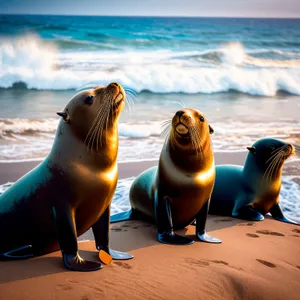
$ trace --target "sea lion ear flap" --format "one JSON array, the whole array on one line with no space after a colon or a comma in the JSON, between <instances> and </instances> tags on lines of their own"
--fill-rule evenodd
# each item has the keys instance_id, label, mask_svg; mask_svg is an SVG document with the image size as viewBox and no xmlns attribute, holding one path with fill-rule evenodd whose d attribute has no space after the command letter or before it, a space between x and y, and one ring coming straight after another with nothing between
<instances>
[{"instance_id":1,"label":"sea lion ear flap","mask_svg":"<svg viewBox=\"0 0 300 300\"><path fill-rule=\"evenodd\" d=\"M210 134L213 134L214 133L214 129L209 125L209 130Z\"/></svg>"},{"instance_id":2,"label":"sea lion ear flap","mask_svg":"<svg viewBox=\"0 0 300 300\"><path fill-rule=\"evenodd\" d=\"M248 150L254 155L256 155L256 148L252 146L253 147L247 147Z\"/></svg>"},{"instance_id":3,"label":"sea lion ear flap","mask_svg":"<svg viewBox=\"0 0 300 300\"><path fill-rule=\"evenodd\" d=\"M63 118L64 122L69 123L70 123L70 118L67 112L57 112L57 116L58 115Z\"/></svg>"}]
</instances>

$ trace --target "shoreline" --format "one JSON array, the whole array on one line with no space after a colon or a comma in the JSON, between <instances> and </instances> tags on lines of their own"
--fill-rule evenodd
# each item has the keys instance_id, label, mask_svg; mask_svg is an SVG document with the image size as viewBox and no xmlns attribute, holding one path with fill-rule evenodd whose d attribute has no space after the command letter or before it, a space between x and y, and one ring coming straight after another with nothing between
<instances>
[{"instance_id":1,"label":"shoreline","mask_svg":"<svg viewBox=\"0 0 300 300\"><path fill-rule=\"evenodd\" d=\"M18 162L0 163L0 185L4 184L8 182L14 182L38 165L42 161L29 161L27 162ZM130 177L139 175L143 171L153 166L157 165L158 160L140 160L142 161L120 162L118 163L119 173L119 179L129 178ZM216 152L214 153L216 165L225 164L234 164L243 165L248 151L242 151L240 152Z\"/></svg>"}]
</instances>

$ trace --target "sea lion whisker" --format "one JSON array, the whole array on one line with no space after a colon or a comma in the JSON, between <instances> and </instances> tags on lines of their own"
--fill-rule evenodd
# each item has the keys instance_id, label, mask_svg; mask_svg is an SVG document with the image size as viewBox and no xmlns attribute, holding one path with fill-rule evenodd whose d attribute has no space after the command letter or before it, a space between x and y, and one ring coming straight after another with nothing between
<instances>
[{"instance_id":1,"label":"sea lion whisker","mask_svg":"<svg viewBox=\"0 0 300 300\"><path fill-rule=\"evenodd\" d=\"M102 132L100 138L99 136L99 132L101 129L102 128L103 130L103 119L105 116L105 111L107 110L107 106L106 105L102 105L100 110L98 114L98 120L97 124L94 129L93 134L91 148L92 150L94 147L95 139L97 144L96 147L97 151L100 150L98 149L99 139L102 147Z\"/></svg>"},{"instance_id":2,"label":"sea lion whisker","mask_svg":"<svg viewBox=\"0 0 300 300\"><path fill-rule=\"evenodd\" d=\"M178 105L182 108L185 108L185 105L182 103L178 101L171 101L171 103L178 104L180 104Z\"/></svg>"},{"instance_id":3,"label":"sea lion whisker","mask_svg":"<svg viewBox=\"0 0 300 300\"><path fill-rule=\"evenodd\" d=\"M197 129L194 124L194 126L192 127L196 135L196 139L199 150L200 148L201 153L203 153L203 151L201 141L201 135L198 127Z\"/></svg>"},{"instance_id":4,"label":"sea lion whisker","mask_svg":"<svg viewBox=\"0 0 300 300\"><path fill-rule=\"evenodd\" d=\"M283 148L283 147L280 148L275 150L279 150L275 152L276 151L271 152L273 153L271 156L266 162L267 163L280 152Z\"/></svg>"},{"instance_id":5,"label":"sea lion whisker","mask_svg":"<svg viewBox=\"0 0 300 300\"><path fill-rule=\"evenodd\" d=\"M280 167L282 160L282 159L284 156L284 151L281 156L280 158L280 156L278 157L274 167L273 170L272 175L271 173L271 178L269 179L272 179L272 176L277 174L278 171Z\"/></svg>"},{"instance_id":6,"label":"sea lion whisker","mask_svg":"<svg viewBox=\"0 0 300 300\"><path fill-rule=\"evenodd\" d=\"M281 156L281 153L279 152L277 153L276 154L276 155L271 157L272 159L264 173L264 174L263 178L267 178L265 179L268 180L269 174L271 171L272 167L275 162L275 159L279 156ZM268 162L270 160L269 158Z\"/></svg>"},{"instance_id":7,"label":"sea lion whisker","mask_svg":"<svg viewBox=\"0 0 300 300\"><path fill-rule=\"evenodd\" d=\"M123 85L124 92L125 91L129 91L135 94L137 94L137 92L132 88L126 85Z\"/></svg>"},{"instance_id":8,"label":"sea lion whisker","mask_svg":"<svg viewBox=\"0 0 300 300\"><path fill-rule=\"evenodd\" d=\"M197 156L201 153L202 153L200 138L199 134L193 125L190 129L191 133L191 141L194 149L195 149Z\"/></svg>"},{"instance_id":9,"label":"sea lion whisker","mask_svg":"<svg viewBox=\"0 0 300 300\"><path fill-rule=\"evenodd\" d=\"M161 125L161 129L160 127L161 132L165 130L167 127L168 129L171 124L166 124L162 126Z\"/></svg>"},{"instance_id":10,"label":"sea lion whisker","mask_svg":"<svg viewBox=\"0 0 300 300\"><path fill-rule=\"evenodd\" d=\"M161 124L170 123L172 122L172 119L169 119L162 121Z\"/></svg>"},{"instance_id":11,"label":"sea lion whisker","mask_svg":"<svg viewBox=\"0 0 300 300\"><path fill-rule=\"evenodd\" d=\"M276 156L272 162L272 165L270 169L269 176L270 182L272 179L273 175L276 170L276 166L281 157L281 155L277 155L279 156Z\"/></svg>"},{"instance_id":12,"label":"sea lion whisker","mask_svg":"<svg viewBox=\"0 0 300 300\"><path fill-rule=\"evenodd\" d=\"M276 149L271 152L271 154L279 152L282 148L283 149L284 146L281 147Z\"/></svg>"},{"instance_id":13,"label":"sea lion whisker","mask_svg":"<svg viewBox=\"0 0 300 300\"><path fill-rule=\"evenodd\" d=\"M98 124L98 117L100 113L100 111L99 111L89 131L87 135L86 140L88 140L87 148L89 151L89 147L92 151L92 144L93 144L92 142L94 134ZM91 143L91 148L90 146Z\"/></svg>"},{"instance_id":14,"label":"sea lion whisker","mask_svg":"<svg viewBox=\"0 0 300 300\"><path fill-rule=\"evenodd\" d=\"M105 114L106 107L105 105L101 105L99 111L97 115L97 123L93 131L92 143L91 148L93 148L95 140L95 137L97 141L97 145L98 147L99 135L98 137L99 130L102 124L102 120ZM97 149L98 151L98 148Z\"/></svg>"},{"instance_id":15,"label":"sea lion whisker","mask_svg":"<svg viewBox=\"0 0 300 300\"><path fill-rule=\"evenodd\" d=\"M278 152L276 156L273 159L271 164L270 165L269 173L268 175L270 179L271 180L272 180L272 176L274 172L274 168L276 167L278 161L280 161L284 154L283 150L282 152Z\"/></svg>"},{"instance_id":16,"label":"sea lion whisker","mask_svg":"<svg viewBox=\"0 0 300 300\"><path fill-rule=\"evenodd\" d=\"M109 105L105 105L103 111L101 118L101 121L99 123L99 127L97 137L97 144L101 143L100 144L102 147L103 145L103 136L104 126L106 122L105 121L109 114L110 109ZM106 129L107 131L107 127L106 125ZM114 104L110 105L113 106L113 105ZM106 140L105 142L107 142Z\"/></svg>"},{"instance_id":17,"label":"sea lion whisker","mask_svg":"<svg viewBox=\"0 0 300 300\"><path fill-rule=\"evenodd\" d=\"M166 134L166 133L170 132L170 125L172 124L170 124L164 128L160 134L160 136L165 138Z\"/></svg>"}]
</instances>

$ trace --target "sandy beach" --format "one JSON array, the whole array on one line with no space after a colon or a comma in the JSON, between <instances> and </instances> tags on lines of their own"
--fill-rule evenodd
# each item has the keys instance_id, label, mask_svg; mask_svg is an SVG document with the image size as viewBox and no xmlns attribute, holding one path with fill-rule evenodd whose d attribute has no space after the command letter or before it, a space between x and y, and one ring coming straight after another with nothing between
<instances>
[{"instance_id":1,"label":"sandy beach","mask_svg":"<svg viewBox=\"0 0 300 300\"><path fill-rule=\"evenodd\" d=\"M87 273L71 272L64 269L62 263L61 254L56 252L46 256L25 261L5 262L0 262L0 295L3 300L77 299L81 300L96 299L208 299L279 299L299 299L300 285L300 229L296 226L281 223L270 219L257 223L234 220L230 218L209 216L207 227L210 233L222 239L224 243L215 245L197 242L189 246L173 246L160 244L156 240L156 230L154 226L145 222L135 221L118 223L111 226L111 247L132 253L136 257L129 261L114 261L99 271ZM93 241L85 241L79 243L81 255L85 258L96 260L97 256ZM179 232L195 239L193 226L189 226ZM89 232L84 238L92 238Z\"/></svg>"},{"instance_id":2,"label":"sandy beach","mask_svg":"<svg viewBox=\"0 0 300 300\"><path fill-rule=\"evenodd\" d=\"M60 251L42 257L21 261L0 262L0 300L77 299L83 300L94 299L243 299L298 299L300 288L300 230L297 226L281 223L269 218L261 222L248 222L227 217L208 216L207 229L213 236L223 239L223 244L215 245L197 242L190 246L173 246L160 244L156 240L156 229L154 225L141 221L123 222L111 225L111 248L131 252L136 257L129 261L114 261L99 271L88 273L71 272L65 269L62 263ZM0 184L10 181L14 181L35 166L39 162L28 162L24 163L0 164ZM138 175L141 171L157 163L157 161L119 163L119 179ZM97 260L92 232L90 230L78 239L82 257L92 260ZM243 164L247 152L235 153L220 152L215 154L216 164L232 163ZM193 225L178 232L196 239Z\"/></svg>"}]
</instances>

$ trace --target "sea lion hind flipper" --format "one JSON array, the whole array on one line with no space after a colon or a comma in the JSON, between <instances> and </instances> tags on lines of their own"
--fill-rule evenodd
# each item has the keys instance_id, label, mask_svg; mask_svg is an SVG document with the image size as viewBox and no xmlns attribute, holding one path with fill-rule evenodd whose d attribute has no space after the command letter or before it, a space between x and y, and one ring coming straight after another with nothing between
<instances>
[{"instance_id":1,"label":"sea lion hind flipper","mask_svg":"<svg viewBox=\"0 0 300 300\"><path fill-rule=\"evenodd\" d=\"M122 222L123 221L132 220L136 218L134 218L135 214L133 209L132 209L128 211L115 214L110 217L110 223Z\"/></svg>"},{"instance_id":2,"label":"sea lion hind flipper","mask_svg":"<svg viewBox=\"0 0 300 300\"><path fill-rule=\"evenodd\" d=\"M34 256L33 253L32 249L32 245L24 245L24 246L17 248L11 250L0 254L0 260L13 260L24 259L28 259Z\"/></svg>"},{"instance_id":3,"label":"sea lion hind flipper","mask_svg":"<svg viewBox=\"0 0 300 300\"><path fill-rule=\"evenodd\" d=\"M219 239L208 235L205 230L206 223L208 211L209 211L209 204L210 200L208 200L196 216L196 234L199 241L210 243L221 243L223 242Z\"/></svg>"},{"instance_id":4,"label":"sea lion hind flipper","mask_svg":"<svg viewBox=\"0 0 300 300\"><path fill-rule=\"evenodd\" d=\"M173 232L173 226L171 213L171 209L168 197L163 197L159 198L156 192L155 201L155 216L158 229L158 233L157 237L158 241L165 244L182 245L186 245L194 243L194 241L188 238L184 237L178 235Z\"/></svg>"},{"instance_id":5,"label":"sea lion hind flipper","mask_svg":"<svg viewBox=\"0 0 300 300\"><path fill-rule=\"evenodd\" d=\"M74 271L83 271L81 272L93 271L101 269L102 267L101 263L97 262L87 261L80 257L78 252L77 235L75 222L75 218L70 208L62 206L58 207L52 207L52 213L58 241L62 252L64 265L67 268Z\"/></svg>"},{"instance_id":6,"label":"sea lion hind flipper","mask_svg":"<svg viewBox=\"0 0 300 300\"><path fill-rule=\"evenodd\" d=\"M92 226L93 233L95 238L96 248L100 251L99 256L100 260L105 264L110 263L111 260L108 260L108 254L112 259L117 260L125 260L132 259L133 255L127 253L114 250L110 249L109 246L109 235L110 213L110 206L108 206L106 210L99 220ZM107 255L103 255L101 252L101 250L106 252Z\"/></svg>"},{"instance_id":7,"label":"sea lion hind flipper","mask_svg":"<svg viewBox=\"0 0 300 300\"><path fill-rule=\"evenodd\" d=\"M264 216L253 208L251 205L247 205L242 207L237 211L234 209L232 213L232 217L253 221L259 221L264 220Z\"/></svg>"},{"instance_id":8,"label":"sea lion hind flipper","mask_svg":"<svg viewBox=\"0 0 300 300\"><path fill-rule=\"evenodd\" d=\"M300 224L285 217L279 204L280 203L277 203L271 208L269 212L270 212L273 218L279 221L296 225L300 226Z\"/></svg>"}]
</instances>

